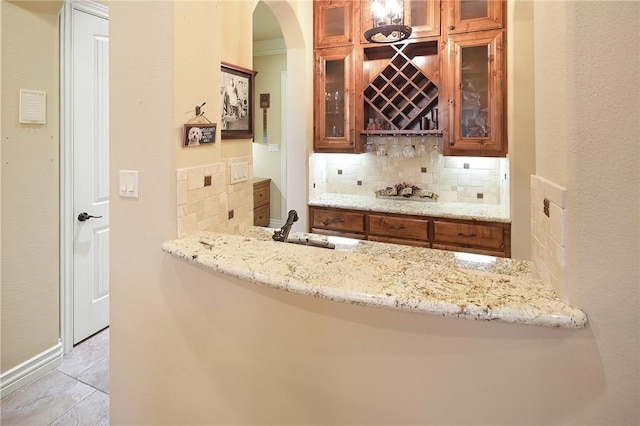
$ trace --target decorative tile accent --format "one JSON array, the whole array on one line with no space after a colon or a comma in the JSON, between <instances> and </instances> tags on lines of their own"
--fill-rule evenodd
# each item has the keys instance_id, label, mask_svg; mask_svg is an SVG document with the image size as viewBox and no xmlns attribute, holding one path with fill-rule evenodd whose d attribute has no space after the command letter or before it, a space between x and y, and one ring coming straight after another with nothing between
<instances>
[{"instance_id":1,"label":"decorative tile accent","mask_svg":"<svg viewBox=\"0 0 640 426\"><path fill-rule=\"evenodd\" d=\"M566 266L567 244L566 234L567 224L567 214L566 210L567 190L539 176L531 175L531 223L532 245L532 261L535 274L553 286L564 301L567 297L567 281Z\"/></svg>"},{"instance_id":2,"label":"decorative tile accent","mask_svg":"<svg viewBox=\"0 0 640 426\"><path fill-rule=\"evenodd\" d=\"M229 233L237 233L253 225L253 164L252 157L235 157L223 162L176 170L177 186L177 227L178 237L183 237L189 234L204 230ZM247 181L231 185L229 175L230 163L247 162L249 167L249 177ZM235 213L229 218L230 210Z\"/></svg>"}]
</instances>

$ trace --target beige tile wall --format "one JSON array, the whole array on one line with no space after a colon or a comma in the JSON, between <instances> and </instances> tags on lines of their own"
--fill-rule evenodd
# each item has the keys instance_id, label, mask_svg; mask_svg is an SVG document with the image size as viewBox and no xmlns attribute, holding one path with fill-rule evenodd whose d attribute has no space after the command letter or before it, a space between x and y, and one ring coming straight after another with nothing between
<instances>
[{"instance_id":1,"label":"beige tile wall","mask_svg":"<svg viewBox=\"0 0 640 426\"><path fill-rule=\"evenodd\" d=\"M314 198L326 192L331 193L363 195L374 196L375 191L402 182L407 182L439 194L439 201L490 204L498 205L509 200L504 194L508 192L507 179L505 172L508 168L506 159L496 158L444 157L437 163L430 161L430 155L411 158L393 158L371 154L312 154L310 161L310 198ZM433 138L427 138L426 144L429 152L433 143Z\"/></svg>"},{"instance_id":2,"label":"beige tile wall","mask_svg":"<svg viewBox=\"0 0 640 426\"><path fill-rule=\"evenodd\" d=\"M237 157L218 163L189 168L177 169L177 224L178 238L195 232L205 230L226 233L237 233L253 224L253 176L252 157ZM248 181L230 185L230 163L247 161L249 168L249 177ZM205 177L211 177L211 186L205 186ZM233 211L233 218L229 219L229 211Z\"/></svg>"},{"instance_id":3,"label":"beige tile wall","mask_svg":"<svg viewBox=\"0 0 640 426\"><path fill-rule=\"evenodd\" d=\"M531 222L532 244L532 258L535 274L552 285L561 297L566 301L567 289L566 263L567 245L567 189L536 175L531 175ZM544 199L549 201L548 217L544 211Z\"/></svg>"}]
</instances>

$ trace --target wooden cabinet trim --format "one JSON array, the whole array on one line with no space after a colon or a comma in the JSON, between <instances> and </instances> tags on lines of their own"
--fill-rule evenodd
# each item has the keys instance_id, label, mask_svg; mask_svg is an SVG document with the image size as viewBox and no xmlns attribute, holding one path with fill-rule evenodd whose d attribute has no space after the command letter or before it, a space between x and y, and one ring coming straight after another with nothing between
<instances>
[{"instance_id":1,"label":"wooden cabinet trim","mask_svg":"<svg viewBox=\"0 0 640 426\"><path fill-rule=\"evenodd\" d=\"M408 215L389 213L309 206L310 231L319 234L342 236L359 239L424 247L428 247L503 257L511 257L510 223L465 219L455 219L436 216ZM351 222L346 219L348 213L357 218ZM340 220L331 223L331 218Z\"/></svg>"}]
</instances>

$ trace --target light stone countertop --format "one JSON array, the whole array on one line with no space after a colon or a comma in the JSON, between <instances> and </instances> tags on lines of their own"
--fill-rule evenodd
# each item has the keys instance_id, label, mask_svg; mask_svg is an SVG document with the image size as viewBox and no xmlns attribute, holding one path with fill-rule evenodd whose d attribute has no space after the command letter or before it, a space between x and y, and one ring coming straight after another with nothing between
<instances>
[{"instance_id":1,"label":"light stone countertop","mask_svg":"<svg viewBox=\"0 0 640 426\"><path fill-rule=\"evenodd\" d=\"M252 227L238 235L203 232L163 243L162 249L173 256L215 271L267 286L311 296L360 305L477 320L493 320L503 322L567 328L584 328L588 319L583 311L562 302L549 285L532 277L530 262L526 261L471 255L438 250L366 241L347 240L315 235L312 238L328 238L336 244L336 250L271 241L272 229ZM291 237L298 238L312 234L292 233Z\"/></svg>"},{"instance_id":2,"label":"light stone countertop","mask_svg":"<svg viewBox=\"0 0 640 426\"><path fill-rule=\"evenodd\" d=\"M509 209L504 206L453 202L398 200L383 198L377 198L373 196L351 195L326 193L317 198L310 200L308 205L318 207L341 208L377 212L432 216L456 219L477 220L506 223L511 222Z\"/></svg>"}]
</instances>

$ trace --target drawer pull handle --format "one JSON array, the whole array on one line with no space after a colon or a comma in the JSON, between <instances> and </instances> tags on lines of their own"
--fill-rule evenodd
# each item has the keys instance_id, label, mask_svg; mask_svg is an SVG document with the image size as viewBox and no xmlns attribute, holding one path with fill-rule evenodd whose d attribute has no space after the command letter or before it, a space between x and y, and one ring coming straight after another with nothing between
<instances>
[{"instance_id":1,"label":"drawer pull handle","mask_svg":"<svg viewBox=\"0 0 640 426\"><path fill-rule=\"evenodd\" d=\"M458 233L458 236L469 237L477 237L477 234L473 233L467 235L467 234L462 233Z\"/></svg>"},{"instance_id":2,"label":"drawer pull handle","mask_svg":"<svg viewBox=\"0 0 640 426\"><path fill-rule=\"evenodd\" d=\"M322 223L326 226L332 223L344 223L344 219L342 218L326 218Z\"/></svg>"},{"instance_id":3,"label":"drawer pull handle","mask_svg":"<svg viewBox=\"0 0 640 426\"><path fill-rule=\"evenodd\" d=\"M389 225L389 228L394 229L406 229L406 226L404 225Z\"/></svg>"}]
</instances>

